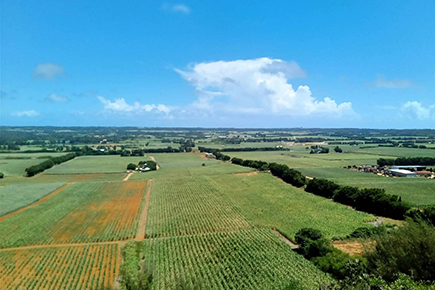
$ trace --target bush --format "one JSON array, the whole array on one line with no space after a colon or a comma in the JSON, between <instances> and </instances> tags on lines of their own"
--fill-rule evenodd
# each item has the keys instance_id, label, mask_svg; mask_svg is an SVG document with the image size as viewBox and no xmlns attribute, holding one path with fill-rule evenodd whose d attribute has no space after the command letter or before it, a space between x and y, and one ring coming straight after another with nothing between
<instances>
[{"instance_id":1,"label":"bush","mask_svg":"<svg viewBox=\"0 0 435 290\"><path fill-rule=\"evenodd\" d=\"M0 172L0 179L4 178L4 174Z\"/></svg>"},{"instance_id":2,"label":"bush","mask_svg":"<svg viewBox=\"0 0 435 290\"><path fill-rule=\"evenodd\" d=\"M337 279L344 279L347 273L345 265L352 259L349 254L343 252L337 249L332 249L332 251L328 252L325 256L321 256L313 258L312 261L315 265L323 271L331 274Z\"/></svg>"},{"instance_id":3,"label":"bush","mask_svg":"<svg viewBox=\"0 0 435 290\"><path fill-rule=\"evenodd\" d=\"M415 222L409 219L404 226L397 229L386 234L380 235L374 237L374 248L367 251L365 257L367 258L370 269L376 274L389 281L396 280L399 272L411 276L416 280L435 280L435 228L424 222Z\"/></svg>"},{"instance_id":4,"label":"bush","mask_svg":"<svg viewBox=\"0 0 435 290\"><path fill-rule=\"evenodd\" d=\"M323 236L320 230L315 229L311 228L302 228L304 229L300 229L295 235L295 239L296 243L301 245L302 244L308 241L315 241L320 239L324 237Z\"/></svg>"},{"instance_id":5,"label":"bush","mask_svg":"<svg viewBox=\"0 0 435 290\"><path fill-rule=\"evenodd\" d=\"M137 166L136 164L132 163L131 163L127 165L127 170L135 170Z\"/></svg>"}]
</instances>

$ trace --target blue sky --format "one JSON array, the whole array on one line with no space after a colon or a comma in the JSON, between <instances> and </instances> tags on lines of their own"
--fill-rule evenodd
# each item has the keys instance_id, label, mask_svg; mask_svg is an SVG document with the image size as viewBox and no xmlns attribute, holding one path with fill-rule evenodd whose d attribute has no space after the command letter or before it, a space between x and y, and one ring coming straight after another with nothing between
<instances>
[{"instance_id":1,"label":"blue sky","mask_svg":"<svg viewBox=\"0 0 435 290\"><path fill-rule=\"evenodd\" d=\"M164 2L152 1L41 1L6 0L1 2L1 125L195 126L206 127L351 127L377 128L435 128L435 1L198 1Z\"/></svg>"}]
</instances>

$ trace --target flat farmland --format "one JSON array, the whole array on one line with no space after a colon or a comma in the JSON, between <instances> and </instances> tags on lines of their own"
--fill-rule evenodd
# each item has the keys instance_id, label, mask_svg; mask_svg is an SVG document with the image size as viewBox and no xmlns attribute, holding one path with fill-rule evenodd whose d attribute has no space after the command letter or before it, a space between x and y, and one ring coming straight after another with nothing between
<instances>
[{"instance_id":1,"label":"flat farmland","mask_svg":"<svg viewBox=\"0 0 435 290\"><path fill-rule=\"evenodd\" d=\"M182 280L189 285L196 285L198 289L284 289L291 281L297 281L306 289L319 289L320 284L329 284L332 280L308 261L291 250L290 247L268 229L256 229L227 233L211 233L189 236L185 236L148 240L144 242L144 250L145 265L154 270L153 283L151 289L157 290L172 289L182 289L175 286Z\"/></svg>"},{"instance_id":2,"label":"flat farmland","mask_svg":"<svg viewBox=\"0 0 435 290\"><path fill-rule=\"evenodd\" d=\"M162 237L197 234L211 232L234 231L251 227L250 223L241 215L239 209L227 199L225 195L203 177L198 176L194 178L192 177L173 179L155 178L148 213L148 220L146 230L146 237Z\"/></svg>"},{"instance_id":3,"label":"flat farmland","mask_svg":"<svg viewBox=\"0 0 435 290\"><path fill-rule=\"evenodd\" d=\"M65 155L67 153L52 153L47 152L43 153L0 153L0 171L6 176L22 176L26 174L25 170L26 168L40 163L48 159L49 156L54 157Z\"/></svg>"},{"instance_id":4,"label":"flat farmland","mask_svg":"<svg viewBox=\"0 0 435 290\"><path fill-rule=\"evenodd\" d=\"M52 290L63 289L67 290L78 289L93 289L98 290L104 287L112 287L118 271L119 263L119 250L117 244L109 244L105 245L92 245L68 247L39 248L31 249L7 250L0 250L0 283L1 289L15 289L38 290L43 289Z\"/></svg>"},{"instance_id":5,"label":"flat farmland","mask_svg":"<svg viewBox=\"0 0 435 290\"><path fill-rule=\"evenodd\" d=\"M369 226L366 222L376 219L368 214L350 209L346 206L318 196L308 193L301 189L296 188L287 184L267 173L259 173L261 174L246 176L239 176L233 175L206 177L210 182L230 199L240 210L241 214L247 218L253 225L269 228L276 228L287 235L288 237L293 238L295 233L301 228L310 227L321 230L328 238L348 235L358 227Z\"/></svg>"},{"instance_id":6,"label":"flat farmland","mask_svg":"<svg viewBox=\"0 0 435 290\"><path fill-rule=\"evenodd\" d=\"M60 187L66 183L57 183L37 184L31 183L29 184L14 184L2 186L0 188L0 217L6 214L33 203L38 200Z\"/></svg>"},{"instance_id":7,"label":"flat farmland","mask_svg":"<svg viewBox=\"0 0 435 290\"><path fill-rule=\"evenodd\" d=\"M4 234L0 238L0 248L42 244L63 244L122 240L134 238L138 227L138 220L146 185L146 181L129 181L127 182L97 183L74 183L46 201L19 214L9 217L0 223L0 232Z\"/></svg>"},{"instance_id":8,"label":"flat farmland","mask_svg":"<svg viewBox=\"0 0 435 290\"><path fill-rule=\"evenodd\" d=\"M144 160L150 160L146 157L122 157L118 155L114 155L112 156L82 156L53 167L45 171L44 170L44 174L73 174L96 173L116 173L125 172L126 168L129 163L137 163Z\"/></svg>"}]
</instances>

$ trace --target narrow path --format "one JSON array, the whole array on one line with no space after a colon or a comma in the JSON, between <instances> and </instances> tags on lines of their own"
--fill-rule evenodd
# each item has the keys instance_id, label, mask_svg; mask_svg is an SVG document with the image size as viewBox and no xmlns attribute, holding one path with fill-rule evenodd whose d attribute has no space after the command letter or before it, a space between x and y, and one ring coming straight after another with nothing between
<instances>
[{"instance_id":1,"label":"narrow path","mask_svg":"<svg viewBox=\"0 0 435 290\"><path fill-rule=\"evenodd\" d=\"M67 187L72 183L70 182L62 186L33 203L29 205L19 209L13 212L7 214L1 217L0 218L0 222L10 217L25 211L26 210L35 206L46 201Z\"/></svg>"},{"instance_id":2,"label":"narrow path","mask_svg":"<svg viewBox=\"0 0 435 290\"><path fill-rule=\"evenodd\" d=\"M131 176L133 173L134 172L131 172L127 174L127 176L121 181L128 181L128 180Z\"/></svg>"},{"instance_id":3,"label":"narrow path","mask_svg":"<svg viewBox=\"0 0 435 290\"><path fill-rule=\"evenodd\" d=\"M160 168L160 167L157 162L155 158L152 156L150 156L150 159L155 162L156 162L156 170L159 170Z\"/></svg>"},{"instance_id":4,"label":"narrow path","mask_svg":"<svg viewBox=\"0 0 435 290\"><path fill-rule=\"evenodd\" d=\"M273 232L278 236L286 243L290 246L292 250L298 249L299 247L298 245L293 243L293 242L288 239L277 230L276 229L272 229Z\"/></svg>"},{"instance_id":5,"label":"narrow path","mask_svg":"<svg viewBox=\"0 0 435 290\"><path fill-rule=\"evenodd\" d=\"M138 229L135 241L143 241L145 238L146 223L147 221L148 209L150 201L151 191L153 180L154 179L150 179L149 181L147 193L144 207L141 213Z\"/></svg>"},{"instance_id":6,"label":"narrow path","mask_svg":"<svg viewBox=\"0 0 435 290\"><path fill-rule=\"evenodd\" d=\"M38 249L41 248L49 248L70 247L90 246L95 245L105 245L116 244L121 246L126 243L127 243L128 240L120 240L116 241L96 242L71 243L57 244L35 245L16 247L4 248L0 249L0 252L18 250Z\"/></svg>"}]
</instances>

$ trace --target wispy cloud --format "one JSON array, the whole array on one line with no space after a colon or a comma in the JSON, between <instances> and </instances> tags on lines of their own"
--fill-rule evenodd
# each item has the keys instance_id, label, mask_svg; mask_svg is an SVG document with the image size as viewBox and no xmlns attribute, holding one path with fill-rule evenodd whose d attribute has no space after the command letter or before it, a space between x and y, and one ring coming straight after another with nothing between
<instances>
[{"instance_id":1,"label":"wispy cloud","mask_svg":"<svg viewBox=\"0 0 435 290\"><path fill-rule=\"evenodd\" d=\"M408 88L413 86L413 82L411 80L407 79L387 79L383 76L382 75L378 75L378 76L374 83L376 88L384 88L397 89L401 89Z\"/></svg>"},{"instance_id":2,"label":"wispy cloud","mask_svg":"<svg viewBox=\"0 0 435 290\"><path fill-rule=\"evenodd\" d=\"M424 107L420 102L414 101L409 101L407 102L401 106L400 111L401 116L404 116L413 119L421 120L421 121L433 119L435 120L435 102L432 106Z\"/></svg>"},{"instance_id":3,"label":"wispy cloud","mask_svg":"<svg viewBox=\"0 0 435 290\"><path fill-rule=\"evenodd\" d=\"M349 101L338 104L335 100L327 97L322 100L317 100L312 94L309 86L300 86L295 90L289 80L296 78L305 77L307 73L295 62L287 62L280 59L259 58L246 60L222 61L195 64L187 71L176 69L176 71L194 87L199 98L190 106L198 110L214 112L223 111L232 113L261 114L283 116L307 116L322 117L326 116L334 118L345 116L356 116Z\"/></svg>"},{"instance_id":4,"label":"wispy cloud","mask_svg":"<svg viewBox=\"0 0 435 290\"><path fill-rule=\"evenodd\" d=\"M64 103L69 102L69 99L66 97L61 96L53 93L54 94L51 94L43 100L46 102L57 103Z\"/></svg>"},{"instance_id":5,"label":"wispy cloud","mask_svg":"<svg viewBox=\"0 0 435 290\"><path fill-rule=\"evenodd\" d=\"M173 4L165 3L160 7L164 10L180 13L186 14L190 14L191 13L191 9L186 5L182 4Z\"/></svg>"},{"instance_id":6,"label":"wispy cloud","mask_svg":"<svg viewBox=\"0 0 435 290\"><path fill-rule=\"evenodd\" d=\"M52 63L41 63L36 67L33 73L33 78L38 80L47 79L53 79L64 74L64 69L62 66Z\"/></svg>"},{"instance_id":7,"label":"wispy cloud","mask_svg":"<svg viewBox=\"0 0 435 290\"><path fill-rule=\"evenodd\" d=\"M168 114L171 112L170 108L162 104L154 105L156 104L143 104L143 105L138 102L133 103L132 105L127 103L124 98L119 98L112 101L101 96L97 97L104 106L104 110L108 112L117 113L121 113L141 114L149 112L154 112Z\"/></svg>"},{"instance_id":8,"label":"wispy cloud","mask_svg":"<svg viewBox=\"0 0 435 290\"><path fill-rule=\"evenodd\" d=\"M21 117L35 117L40 115L39 112L38 112L34 110L29 110L27 111L20 111L12 112L11 114L12 116Z\"/></svg>"}]
</instances>

